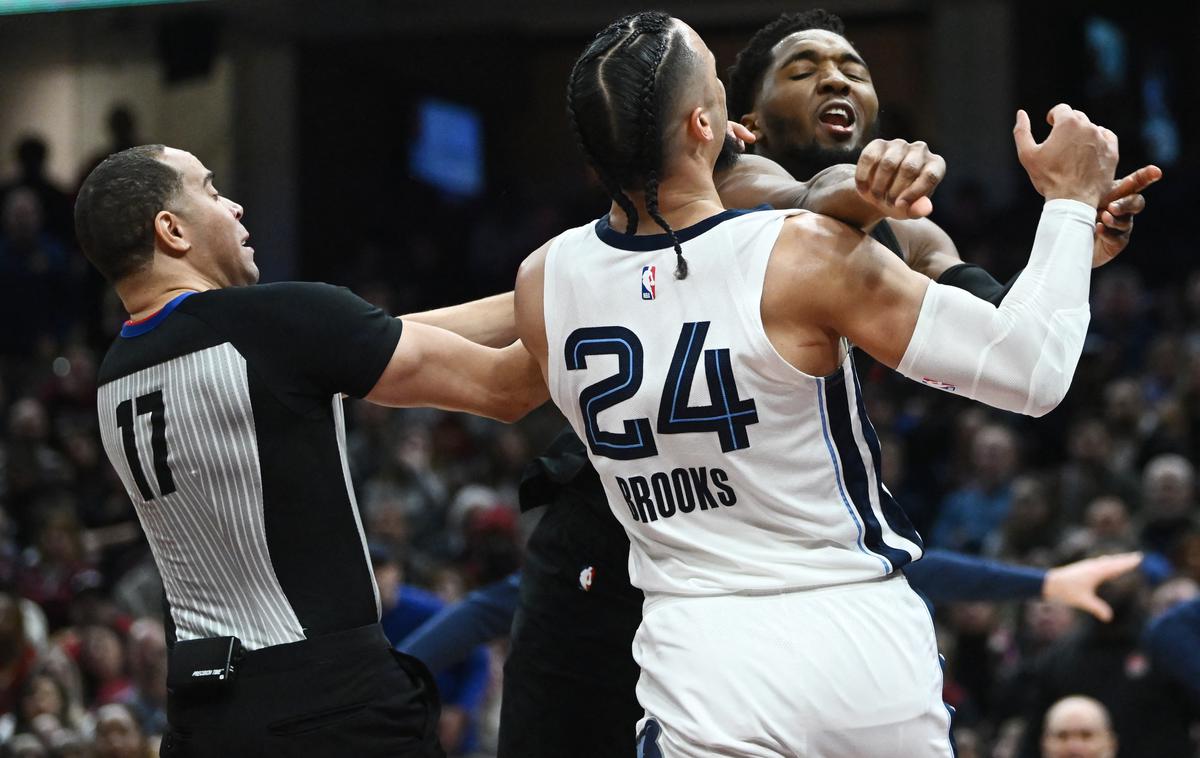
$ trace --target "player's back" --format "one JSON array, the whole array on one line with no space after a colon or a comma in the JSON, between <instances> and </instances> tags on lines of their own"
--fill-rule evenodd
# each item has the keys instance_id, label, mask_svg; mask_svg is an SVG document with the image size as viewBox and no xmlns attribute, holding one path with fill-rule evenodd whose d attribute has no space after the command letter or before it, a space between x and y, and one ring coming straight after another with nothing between
<instances>
[{"instance_id":1,"label":"player's back","mask_svg":"<svg viewBox=\"0 0 1200 758\"><path fill-rule=\"evenodd\" d=\"M604 220L565 232L550 245L545 263L545 307L551 395L588 446L612 507L630 534L632 581L648 593L700 595L781 590L855 582L884 576L920 555L920 540L880 480L880 444L868 420L850 355L827 377L808 376L791 366L773 348L763 329L760 307L766 265L788 211L728 211L677 232L690 268L686 280L673 278L677 258L666 234L637 236L618 233Z\"/></svg>"},{"instance_id":2,"label":"player's back","mask_svg":"<svg viewBox=\"0 0 1200 758\"><path fill-rule=\"evenodd\" d=\"M234 635L250 650L297 640L378 622L378 600L348 473L340 392L362 395L370 390L399 339L400 325L346 291L324 285L287 283L184 294L143 322L127 322L105 358L99 372L98 410L104 448L134 503L164 582L171 620L179 639Z\"/></svg>"}]
</instances>

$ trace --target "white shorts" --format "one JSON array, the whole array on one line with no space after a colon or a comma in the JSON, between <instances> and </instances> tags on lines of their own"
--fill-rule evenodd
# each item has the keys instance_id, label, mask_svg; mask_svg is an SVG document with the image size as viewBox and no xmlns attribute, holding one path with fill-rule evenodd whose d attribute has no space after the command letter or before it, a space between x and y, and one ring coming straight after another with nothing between
<instances>
[{"instance_id":1,"label":"white shorts","mask_svg":"<svg viewBox=\"0 0 1200 758\"><path fill-rule=\"evenodd\" d=\"M703 758L737 756L804 758L953 757L949 734L950 713L942 700L942 673L931 619L926 607L901 574L881 581L771 595L738 595L692 598L672 597L649 599L634 644L634 656L642 670L636 692L646 714L638 724L638 758Z\"/></svg>"}]
</instances>

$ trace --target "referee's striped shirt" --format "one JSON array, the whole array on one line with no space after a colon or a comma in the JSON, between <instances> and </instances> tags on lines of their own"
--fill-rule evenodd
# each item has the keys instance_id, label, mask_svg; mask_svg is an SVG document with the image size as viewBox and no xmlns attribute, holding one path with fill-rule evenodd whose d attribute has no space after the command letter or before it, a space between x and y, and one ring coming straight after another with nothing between
<instances>
[{"instance_id":1,"label":"referee's striped shirt","mask_svg":"<svg viewBox=\"0 0 1200 758\"><path fill-rule=\"evenodd\" d=\"M250 650L378 622L379 602L347 464L341 393L362 397L374 386L400 339L401 323L343 289L321 284L284 283L183 294L145 321L127 323L100 365L97 405L104 449L132 499L163 578L174 640L235 635Z\"/></svg>"}]
</instances>

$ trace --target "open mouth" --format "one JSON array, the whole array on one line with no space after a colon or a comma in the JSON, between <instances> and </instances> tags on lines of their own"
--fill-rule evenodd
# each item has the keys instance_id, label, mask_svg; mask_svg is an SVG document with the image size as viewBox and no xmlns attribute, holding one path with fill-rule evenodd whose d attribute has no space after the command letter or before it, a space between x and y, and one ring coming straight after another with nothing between
<instances>
[{"instance_id":1,"label":"open mouth","mask_svg":"<svg viewBox=\"0 0 1200 758\"><path fill-rule=\"evenodd\" d=\"M835 136L848 136L853 134L856 118L854 110L850 104L844 101L832 101L824 106L818 114L818 121L828 131Z\"/></svg>"}]
</instances>

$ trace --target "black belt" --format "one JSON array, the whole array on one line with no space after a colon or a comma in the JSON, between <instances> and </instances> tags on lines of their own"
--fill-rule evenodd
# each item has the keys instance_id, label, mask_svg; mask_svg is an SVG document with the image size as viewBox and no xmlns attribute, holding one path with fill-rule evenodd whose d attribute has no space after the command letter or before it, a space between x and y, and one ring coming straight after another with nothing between
<instances>
[{"instance_id":1,"label":"black belt","mask_svg":"<svg viewBox=\"0 0 1200 758\"><path fill-rule=\"evenodd\" d=\"M281 644L246 652L237 668L239 676L252 676L294 670L300 666L313 664L315 659L340 657L356 651L377 650L388 656L391 646L378 623L326 634L290 643Z\"/></svg>"}]
</instances>

